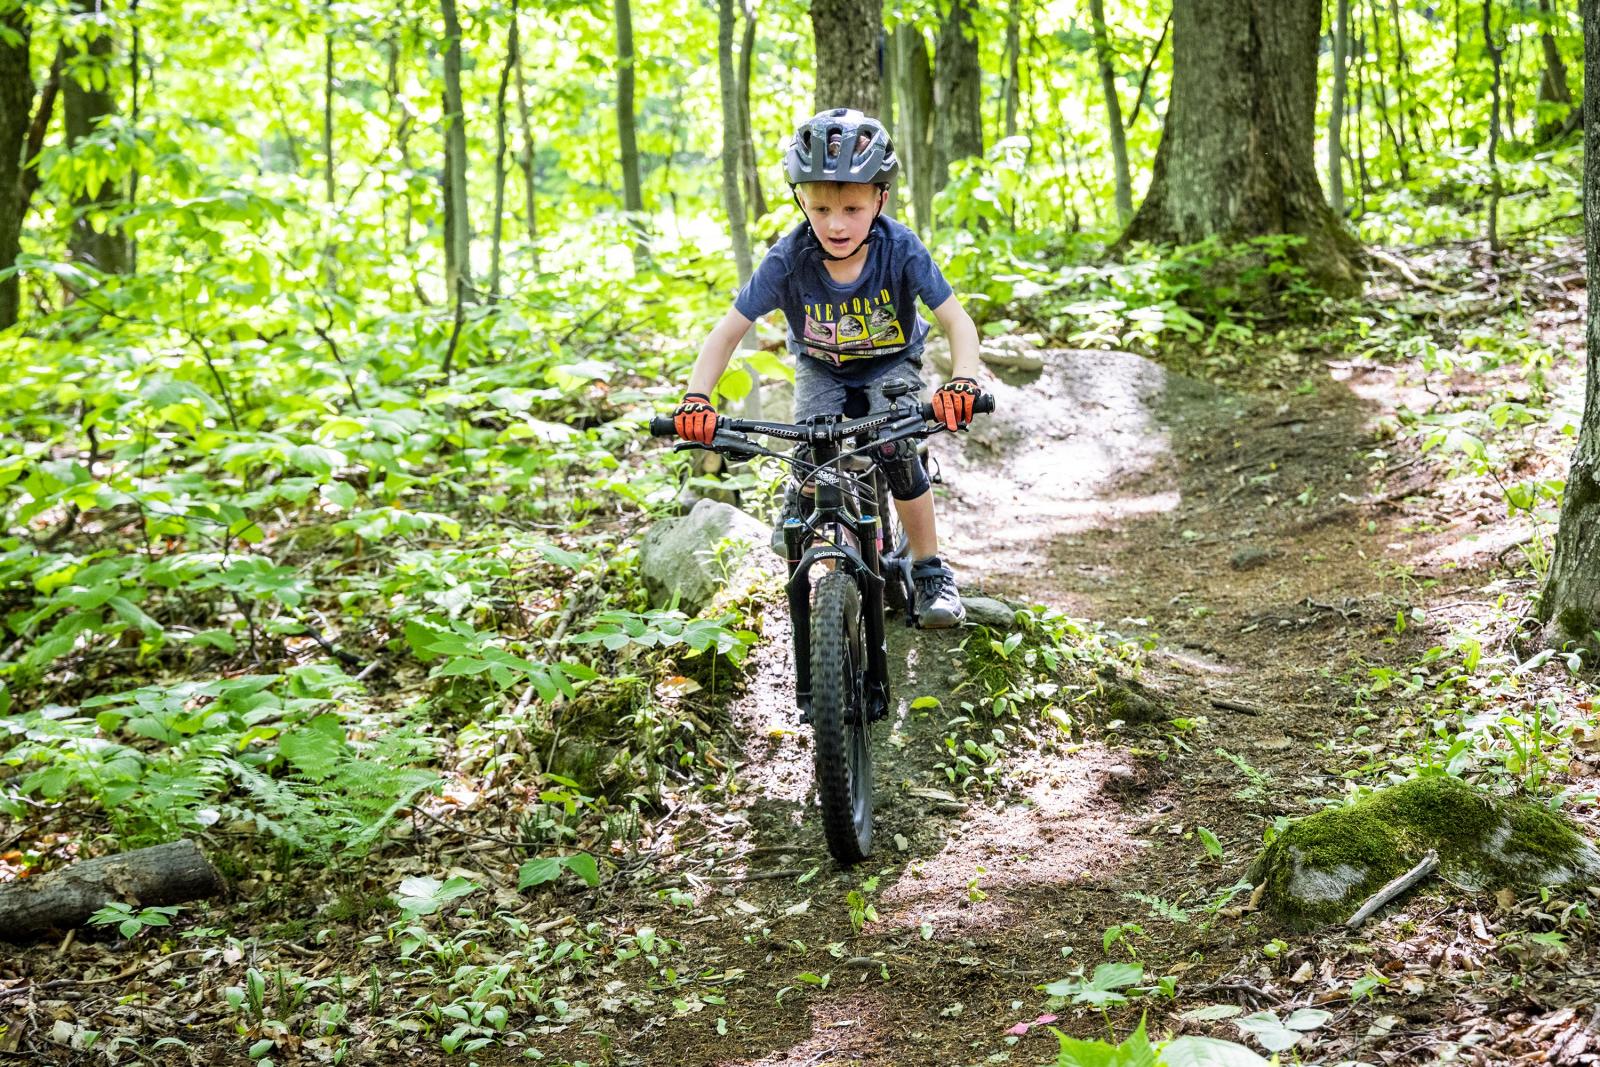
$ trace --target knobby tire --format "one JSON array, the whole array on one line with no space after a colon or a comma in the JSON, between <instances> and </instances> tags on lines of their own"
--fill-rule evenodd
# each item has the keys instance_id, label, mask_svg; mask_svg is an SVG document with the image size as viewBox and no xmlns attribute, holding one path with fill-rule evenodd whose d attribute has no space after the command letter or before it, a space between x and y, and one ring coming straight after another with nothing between
<instances>
[{"instance_id":1,"label":"knobby tire","mask_svg":"<svg viewBox=\"0 0 1600 1067\"><path fill-rule=\"evenodd\" d=\"M870 853L872 833L872 771L868 714L865 704L865 645L860 594L853 576L840 570L825 574L817 584L811 619L811 712L814 737L815 773L822 811L824 832L830 853L845 866L859 862Z\"/></svg>"}]
</instances>

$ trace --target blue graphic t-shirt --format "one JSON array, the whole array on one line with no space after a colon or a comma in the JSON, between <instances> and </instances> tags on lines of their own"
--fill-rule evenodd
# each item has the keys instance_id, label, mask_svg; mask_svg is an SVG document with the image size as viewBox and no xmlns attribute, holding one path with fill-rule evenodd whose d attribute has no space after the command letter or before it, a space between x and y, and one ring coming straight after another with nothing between
<instances>
[{"instance_id":1,"label":"blue graphic t-shirt","mask_svg":"<svg viewBox=\"0 0 1600 1067\"><path fill-rule=\"evenodd\" d=\"M916 234L898 221L879 216L860 276L852 283L840 285L828 273L820 250L804 222L770 249L735 302L735 309L752 321L774 310L782 310L788 323L788 350L829 363L841 377L860 377L870 373L873 359L920 355L929 325L915 310L918 297L932 310L951 297L952 289Z\"/></svg>"}]
</instances>

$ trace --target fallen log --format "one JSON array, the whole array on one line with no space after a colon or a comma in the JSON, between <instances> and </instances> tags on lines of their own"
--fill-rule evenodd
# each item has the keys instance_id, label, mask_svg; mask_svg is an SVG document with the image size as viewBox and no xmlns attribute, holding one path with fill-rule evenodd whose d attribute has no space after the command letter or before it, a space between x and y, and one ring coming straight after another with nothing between
<instances>
[{"instance_id":1,"label":"fallen log","mask_svg":"<svg viewBox=\"0 0 1600 1067\"><path fill-rule=\"evenodd\" d=\"M170 843L82 861L32 879L0 885L0 940L19 944L82 925L96 911L118 900L137 907L179 904L216 895L225 887L220 875L193 841L183 839Z\"/></svg>"}]
</instances>

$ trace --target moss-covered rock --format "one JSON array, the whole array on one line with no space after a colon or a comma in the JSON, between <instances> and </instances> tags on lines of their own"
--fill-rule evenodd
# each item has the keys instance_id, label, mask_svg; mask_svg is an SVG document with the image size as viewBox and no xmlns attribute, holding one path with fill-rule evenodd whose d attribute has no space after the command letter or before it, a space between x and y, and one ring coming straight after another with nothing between
<instances>
[{"instance_id":1,"label":"moss-covered rock","mask_svg":"<svg viewBox=\"0 0 1600 1067\"><path fill-rule=\"evenodd\" d=\"M1438 852L1442 874L1453 883L1475 888L1556 885L1587 881L1600 876L1600 852L1563 818L1530 803L1488 798L1457 778L1427 776L1376 792L1345 808L1323 812L1294 823L1265 848L1250 870L1252 883L1266 882L1263 907L1291 927L1302 930L1347 919L1372 893L1413 866L1429 849Z\"/></svg>"}]
</instances>

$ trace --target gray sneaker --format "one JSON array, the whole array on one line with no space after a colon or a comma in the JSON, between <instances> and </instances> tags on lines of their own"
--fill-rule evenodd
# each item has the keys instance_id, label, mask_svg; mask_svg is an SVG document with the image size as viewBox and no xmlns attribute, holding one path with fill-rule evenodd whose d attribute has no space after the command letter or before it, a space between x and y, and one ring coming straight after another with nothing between
<instances>
[{"instance_id":1,"label":"gray sneaker","mask_svg":"<svg viewBox=\"0 0 1600 1067\"><path fill-rule=\"evenodd\" d=\"M915 606L919 626L926 629L940 629L958 626L964 621L966 612L960 598L954 575L938 556L912 563L912 576L916 591Z\"/></svg>"}]
</instances>

